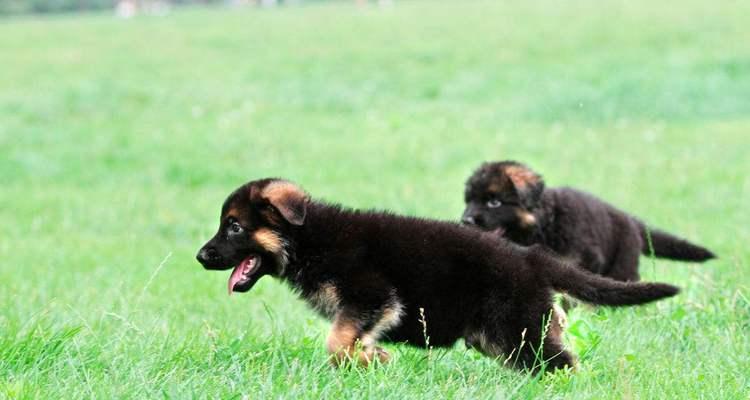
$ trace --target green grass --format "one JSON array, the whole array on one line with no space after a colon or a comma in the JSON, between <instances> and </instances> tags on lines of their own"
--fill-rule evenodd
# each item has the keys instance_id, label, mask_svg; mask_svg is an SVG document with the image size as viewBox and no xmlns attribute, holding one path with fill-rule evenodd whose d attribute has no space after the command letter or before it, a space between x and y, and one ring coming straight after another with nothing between
<instances>
[{"instance_id":1,"label":"green grass","mask_svg":"<svg viewBox=\"0 0 750 400\"><path fill-rule=\"evenodd\" d=\"M4 19L0 27L0 397L21 398L468 398L558 398L577 399L748 398L750 329L750 176L750 7L747 2L573 1L561 2L398 2L393 9L357 9L348 2L262 10L181 10L167 17L119 21L107 15ZM413 215L456 220L462 210L462 182L481 160L519 158L543 172L550 185L570 185L588 190L658 226L707 245L722 257L704 266L642 259L643 278L675 283L685 289L678 297L643 307L617 310L577 308L566 340L582 358L578 372L536 378L504 368L457 343L453 349L428 351L388 344L394 362L380 368L335 370L327 366L323 343L329 327L280 283L264 278L249 294L226 297L226 273L205 272L192 257L216 227L220 204L229 191L250 178L281 176L295 180L316 196L357 207L376 207Z\"/></svg>"}]
</instances>

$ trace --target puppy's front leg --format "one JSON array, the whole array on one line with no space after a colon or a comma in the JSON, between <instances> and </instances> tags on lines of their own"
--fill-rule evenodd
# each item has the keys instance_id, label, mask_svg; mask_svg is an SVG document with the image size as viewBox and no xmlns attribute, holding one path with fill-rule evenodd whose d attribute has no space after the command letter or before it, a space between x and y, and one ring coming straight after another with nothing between
<instances>
[{"instance_id":1,"label":"puppy's front leg","mask_svg":"<svg viewBox=\"0 0 750 400\"><path fill-rule=\"evenodd\" d=\"M381 363L387 362L390 358L387 352L375 345L376 337L374 337L372 330L366 331L361 328L364 326L375 326L371 322L358 319L355 315L366 315L366 313L356 313L349 310L341 310L336 316L330 333L326 343L329 354L331 354L331 362L336 366L340 365L347 360L353 360L362 366L366 366L377 357Z\"/></svg>"}]
</instances>

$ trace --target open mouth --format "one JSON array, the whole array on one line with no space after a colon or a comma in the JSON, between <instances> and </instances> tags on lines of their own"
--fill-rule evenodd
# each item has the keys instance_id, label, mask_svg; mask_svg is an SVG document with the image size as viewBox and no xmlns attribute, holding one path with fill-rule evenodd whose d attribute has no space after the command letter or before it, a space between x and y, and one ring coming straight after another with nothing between
<instances>
[{"instance_id":1,"label":"open mouth","mask_svg":"<svg viewBox=\"0 0 750 400\"><path fill-rule=\"evenodd\" d=\"M230 296L234 292L242 292L247 291L254 282L253 275L259 269L261 262L261 258L255 254L251 254L251 255L242 260L233 270L228 281L228 292Z\"/></svg>"}]
</instances>

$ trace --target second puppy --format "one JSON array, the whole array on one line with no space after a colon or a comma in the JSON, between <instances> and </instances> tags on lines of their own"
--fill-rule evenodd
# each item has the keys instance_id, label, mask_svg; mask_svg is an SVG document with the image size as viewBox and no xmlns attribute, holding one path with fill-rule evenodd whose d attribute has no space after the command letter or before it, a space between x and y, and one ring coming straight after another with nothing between
<instances>
[{"instance_id":1,"label":"second puppy","mask_svg":"<svg viewBox=\"0 0 750 400\"><path fill-rule=\"evenodd\" d=\"M640 254L651 255L652 249L655 256L677 260L701 262L713 258L714 254L706 248L693 244L657 229L649 229L638 219L586 193L570 188L546 188L542 177L526 166L514 161L483 163L467 180L465 190L466 207L462 219L463 223L498 233L521 245L541 244L547 247L576 264L580 265L592 272L623 281L639 281L638 263Z\"/></svg>"}]
</instances>

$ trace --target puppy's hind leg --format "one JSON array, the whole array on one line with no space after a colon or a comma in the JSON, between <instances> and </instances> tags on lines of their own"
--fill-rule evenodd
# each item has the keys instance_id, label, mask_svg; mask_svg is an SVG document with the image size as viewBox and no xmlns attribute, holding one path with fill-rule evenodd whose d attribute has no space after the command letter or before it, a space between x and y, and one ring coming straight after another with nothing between
<instances>
[{"instance_id":1,"label":"puppy's hind leg","mask_svg":"<svg viewBox=\"0 0 750 400\"><path fill-rule=\"evenodd\" d=\"M548 292L538 296L532 295L504 308L497 304L488 309L484 317L482 330L473 330L473 334L467 335L467 343L480 350L483 354L495 357L502 357L503 364L532 371L537 374L544 366L544 370L553 370L568 367L574 368L575 357L563 348L562 335L565 323L565 316L558 307L554 307Z\"/></svg>"},{"instance_id":2,"label":"puppy's hind leg","mask_svg":"<svg viewBox=\"0 0 750 400\"><path fill-rule=\"evenodd\" d=\"M476 350L488 357L497 358L506 356L506 347L502 339L491 332L480 328L473 330L466 334L464 338L466 346Z\"/></svg>"},{"instance_id":3,"label":"puppy's hind leg","mask_svg":"<svg viewBox=\"0 0 750 400\"><path fill-rule=\"evenodd\" d=\"M534 373L539 372L543 367L545 371L552 371L566 367L575 368L575 357L565 349L562 340L564 317L550 305L545 312L533 313L529 310L530 316L526 320L526 326L522 328L518 325L515 332L510 331L511 337L515 333L516 339L510 343L517 343L514 347L519 355L515 359L517 367L528 369Z\"/></svg>"},{"instance_id":4,"label":"puppy's hind leg","mask_svg":"<svg viewBox=\"0 0 750 400\"><path fill-rule=\"evenodd\" d=\"M576 357L566 350L562 341L563 333L568 324L567 316L565 311L555 304L545 318L545 328L543 328L544 340L544 354L547 354L544 358L549 368L553 370L568 367L576 369Z\"/></svg>"},{"instance_id":5,"label":"puppy's hind leg","mask_svg":"<svg viewBox=\"0 0 750 400\"><path fill-rule=\"evenodd\" d=\"M604 275L612 279L620 281L630 281L635 282L641 280L638 269L641 250L641 240L637 231L633 230L623 237L621 242L618 246L616 255L609 269Z\"/></svg>"}]
</instances>

